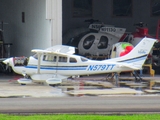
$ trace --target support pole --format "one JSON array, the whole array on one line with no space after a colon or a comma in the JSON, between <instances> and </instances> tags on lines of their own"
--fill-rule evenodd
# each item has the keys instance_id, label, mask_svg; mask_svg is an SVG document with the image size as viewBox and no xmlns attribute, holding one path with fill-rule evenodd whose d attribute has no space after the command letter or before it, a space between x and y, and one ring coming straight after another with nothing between
<instances>
[{"instance_id":1,"label":"support pole","mask_svg":"<svg viewBox=\"0 0 160 120\"><path fill-rule=\"evenodd\" d=\"M59 44L62 44L62 0L46 0L46 19L50 20L51 24L51 46Z\"/></svg>"}]
</instances>

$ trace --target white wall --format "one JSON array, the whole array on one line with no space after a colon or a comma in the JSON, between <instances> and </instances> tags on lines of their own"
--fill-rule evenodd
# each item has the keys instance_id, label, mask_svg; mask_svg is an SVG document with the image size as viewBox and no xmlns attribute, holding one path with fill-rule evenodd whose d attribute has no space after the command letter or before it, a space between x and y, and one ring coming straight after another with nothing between
<instances>
[{"instance_id":1,"label":"white wall","mask_svg":"<svg viewBox=\"0 0 160 120\"><path fill-rule=\"evenodd\" d=\"M28 56L32 54L34 54L30 52L31 49L36 48L46 48L51 46L51 22L48 20L46 20L46 1L44 0L0 0L0 21L4 20L2 21L9 23L9 24L4 26L4 34L5 42L12 42L13 44L11 47L11 56ZM22 12L25 12L25 23L22 23L21 16Z\"/></svg>"}]
</instances>

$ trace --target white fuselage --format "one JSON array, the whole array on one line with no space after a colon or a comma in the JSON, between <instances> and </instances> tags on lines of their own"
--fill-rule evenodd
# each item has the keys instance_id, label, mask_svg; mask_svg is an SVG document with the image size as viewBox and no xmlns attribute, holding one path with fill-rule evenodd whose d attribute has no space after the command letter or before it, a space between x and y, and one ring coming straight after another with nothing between
<instances>
[{"instance_id":1,"label":"white fuselage","mask_svg":"<svg viewBox=\"0 0 160 120\"><path fill-rule=\"evenodd\" d=\"M79 56L73 55L71 55L66 57L67 58L66 61L61 61L59 60L55 61L43 60L43 57L45 56L41 56L40 67L38 72L38 59L37 59L32 56L30 57L27 65L25 66L16 66L14 62L13 58L10 58L10 64L15 73L22 74L22 75L25 74L29 75L34 81L34 79L38 80L39 79L45 79L53 77L55 77L55 75L59 75L69 77L69 76L82 75L99 74L103 73L118 72L123 70L119 67L120 65L120 63L108 61L109 62L104 61L100 61L90 60ZM123 71L131 70L133 69L124 68ZM38 79L37 79L37 74L39 75ZM72 57L73 61L71 59ZM33 77L35 77L36 75L36 78Z\"/></svg>"}]
</instances>

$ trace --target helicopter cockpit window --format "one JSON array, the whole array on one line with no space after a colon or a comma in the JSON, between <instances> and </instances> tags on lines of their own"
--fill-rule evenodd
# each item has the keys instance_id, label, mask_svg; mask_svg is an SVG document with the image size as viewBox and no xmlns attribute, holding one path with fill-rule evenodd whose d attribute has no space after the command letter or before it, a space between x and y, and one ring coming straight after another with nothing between
<instances>
[{"instance_id":1,"label":"helicopter cockpit window","mask_svg":"<svg viewBox=\"0 0 160 120\"><path fill-rule=\"evenodd\" d=\"M95 39L95 36L93 35L89 35L91 36L86 37L83 43L83 47L86 49L90 49L90 48L92 45Z\"/></svg>"},{"instance_id":2,"label":"helicopter cockpit window","mask_svg":"<svg viewBox=\"0 0 160 120\"><path fill-rule=\"evenodd\" d=\"M70 58L69 61L71 63L77 63L77 60L74 58Z\"/></svg>"},{"instance_id":3,"label":"helicopter cockpit window","mask_svg":"<svg viewBox=\"0 0 160 120\"><path fill-rule=\"evenodd\" d=\"M97 49L106 49L108 46L108 38L105 36L101 36L100 40L97 47L99 48Z\"/></svg>"},{"instance_id":4,"label":"helicopter cockpit window","mask_svg":"<svg viewBox=\"0 0 160 120\"><path fill-rule=\"evenodd\" d=\"M84 62L88 61L88 59L87 58L81 57L81 61Z\"/></svg>"}]
</instances>

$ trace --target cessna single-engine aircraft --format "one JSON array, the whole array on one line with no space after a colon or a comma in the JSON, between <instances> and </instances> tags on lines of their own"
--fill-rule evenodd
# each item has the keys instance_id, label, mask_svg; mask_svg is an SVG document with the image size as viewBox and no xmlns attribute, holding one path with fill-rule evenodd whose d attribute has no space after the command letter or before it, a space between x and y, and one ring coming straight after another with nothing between
<instances>
[{"instance_id":1,"label":"cessna single-engine aircraft","mask_svg":"<svg viewBox=\"0 0 160 120\"><path fill-rule=\"evenodd\" d=\"M81 56L73 54L73 48L68 46L57 46L49 49L43 50L38 49L34 49L31 51L36 53L36 54L32 56L30 56L26 64L22 65L21 59L15 58L9 58L2 62L11 66L14 72L22 75L26 77L27 78L19 79L18 81L19 83L24 84L31 83L33 79L34 82L38 81L45 82L51 85L58 84L62 82L62 80L72 76L81 75L88 75L95 74L119 72L128 71L138 70L142 69L142 66L147 58L148 55L154 44L157 40L156 39L148 38L143 38L129 53L123 56L115 58L99 61L95 60L91 60Z\"/></svg>"}]
</instances>

